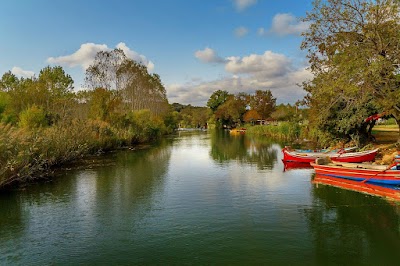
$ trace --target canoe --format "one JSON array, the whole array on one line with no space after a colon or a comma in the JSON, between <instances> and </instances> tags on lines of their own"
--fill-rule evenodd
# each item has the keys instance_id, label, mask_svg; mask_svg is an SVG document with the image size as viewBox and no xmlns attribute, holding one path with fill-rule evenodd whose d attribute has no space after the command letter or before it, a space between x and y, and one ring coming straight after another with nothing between
<instances>
[{"instance_id":1,"label":"canoe","mask_svg":"<svg viewBox=\"0 0 400 266\"><path fill-rule=\"evenodd\" d=\"M306 162L310 163L315 161L318 157L319 158L329 157L330 159L342 162L350 162L357 163L362 162L373 161L377 153L378 149L371 150L358 152L343 152L339 151L335 152L297 152L294 150L290 150L286 147L282 149L283 155L283 161L292 162Z\"/></svg>"},{"instance_id":2,"label":"canoe","mask_svg":"<svg viewBox=\"0 0 400 266\"><path fill-rule=\"evenodd\" d=\"M400 188L397 186L382 185L370 183L350 180L348 179L338 178L316 174L311 182L317 186L322 185L330 186L353 191L374 196L376 196L391 200L400 201Z\"/></svg>"},{"instance_id":3,"label":"canoe","mask_svg":"<svg viewBox=\"0 0 400 266\"><path fill-rule=\"evenodd\" d=\"M397 164L389 166L381 165L376 165L364 163L349 163L334 161L329 163L323 164L319 164L320 158L315 162L310 164L314 169L316 174L318 175L354 181L362 183L367 183L374 184L395 186L400 185L400 163L395 163Z\"/></svg>"}]
</instances>

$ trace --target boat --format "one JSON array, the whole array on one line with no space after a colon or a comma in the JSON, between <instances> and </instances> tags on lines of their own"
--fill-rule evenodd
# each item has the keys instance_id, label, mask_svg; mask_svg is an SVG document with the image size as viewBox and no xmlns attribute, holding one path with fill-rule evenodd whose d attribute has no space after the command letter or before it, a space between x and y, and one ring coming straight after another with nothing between
<instances>
[{"instance_id":1,"label":"boat","mask_svg":"<svg viewBox=\"0 0 400 266\"><path fill-rule=\"evenodd\" d=\"M241 129L236 128L234 129L232 129L228 131L232 134L244 134L246 132L246 128L239 128Z\"/></svg>"},{"instance_id":2,"label":"boat","mask_svg":"<svg viewBox=\"0 0 400 266\"><path fill-rule=\"evenodd\" d=\"M284 171L295 169L313 169L313 167L309 164L311 163L305 162L299 162L283 161L284 169Z\"/></svg>"},{"instance_id":3,"label":"boat","mask_svg":"<svg viewBox=\"0 0 400 266\"><path fill-rule=\"evenodd\" d=\"M287 149L302 153L307 152L305 153L316 152L321 152L325 153L332 152L353 152L357 150L358 148L358 146L342 148L343 149L293 149L289 146L286 146Z\"/></svg>"},{"instance_id":4,"label":"boat","mask_svg":"<svg viewBox=\"0 0 400 266\"><path fill-rule=\"evenodd\" d=\"M296 150L292 150L287 147L282 149L283 155L283 161L290 162L306 162L310 163L315 161L318 157L319 158L329 157L330 159L342 162L349 162L356 163L372 161L374 160L377 153L378 149L356 152L347 152L343 150L331 152L297 152Z\"/></svg>"},{"instance_id":5,"label":"boat","mask_svg":"<svg viewBox=\"0 0 400 266\"><path fill-rule=\"evenodd\" d=\"M377 184L367 183L368 182L363 183L359 181L355 181L347 179L339 178L323 175L316 174L312 180L312 184L314 184L318 187L320 185L330 186L348 190L355 191L361 193L384 198L389 200L400 201L400 188L397 186L381 185Z\"/></svg>"},{"instance_id":6,"label":"boat","mask_svg":"<svg viewBox=\"0 0 400 266\"><path fill-rule=\"evenodd\" d=\"M330 162L326 159L321 158L310 164L314 169L316 174L319 175L353 181L361 183L365 183L383 185L396 186L400 186L400 157L396 157L393 164L388 166L386 165L377 165L369 163L350 163L334 161Z\"/></svg>"}]
</instances>

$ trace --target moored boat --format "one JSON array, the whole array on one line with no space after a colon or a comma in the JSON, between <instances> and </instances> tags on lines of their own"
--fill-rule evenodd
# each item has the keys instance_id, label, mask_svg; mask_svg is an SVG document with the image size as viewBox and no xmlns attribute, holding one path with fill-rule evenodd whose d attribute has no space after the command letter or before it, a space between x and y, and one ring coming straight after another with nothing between
<instances>
[{"instance_id":1,"label":"moored boat","mask_svg":"<svg viewBox=\"0 0 400 266\"><path fill-rule=\"evenodd\" d=\"M326 160L318 159L315 163L310 163L314 169L317 175L325 176L364 183L376 184L385 185L396 186L400 185L400 163L395 160L395 163L389 166L382 165L378 165L362 163L352 163L340 162L336 161L325 163L319 163Z\"/></svg>"},{"instance_id":2,"label":"moored boat","mask_svg":"<svg viewBox=\"0 0 400 266\"><path fill-rule=\"evenodd\" d=\"M286 147L282 149L283 155L283 161L290 162L306 162L310 163L315 161L318 157L319 158L329 157L330 159L342 162L349 162L356 163L372 161L374 160L377 153L378 149L371 150L358 152L345 152L344 150L340 151L330 152L298 152L295 150L291 150Z\"/></svg>"},{"instance_id":3,"label":"moored boat","mask_svg":"<svg viewBox=\"0 0 400 266\"><path fill-rule=\"evenodd\" d=\"M359 181L356 181L328 176L316 174L311 182L317 186L322 185L330 186L353 191L374 196L378 196L387 199L391 200L400 201L400 188L397 186L381 185L377 184L367 183L368 182L363 183Z\"/></svg>"}]
</instances>

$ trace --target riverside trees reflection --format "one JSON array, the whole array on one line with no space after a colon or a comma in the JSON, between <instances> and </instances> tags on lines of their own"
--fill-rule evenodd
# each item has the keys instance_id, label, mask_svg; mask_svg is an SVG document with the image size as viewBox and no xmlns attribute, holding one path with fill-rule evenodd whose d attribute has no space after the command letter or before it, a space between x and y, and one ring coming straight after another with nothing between
<instances>
[{"instance_id":1,"label":"riverside trees reflection","mask_svg":"<svg viewBox=\"0 0 400 266\"><path fill-rule=\"evenodd\" d=\"M211 147L210 154L213 159L220 163L226 162L230 160L236 160L242 163L253 164L257 165L259 169L267 168L272 169L272 167L277 160L277 153L280 147L273 147L275 142L264 138L253 139L244 135L230 135L228 131L224 130L216 130L211 132Z\"/></svg>"}]
</instances>

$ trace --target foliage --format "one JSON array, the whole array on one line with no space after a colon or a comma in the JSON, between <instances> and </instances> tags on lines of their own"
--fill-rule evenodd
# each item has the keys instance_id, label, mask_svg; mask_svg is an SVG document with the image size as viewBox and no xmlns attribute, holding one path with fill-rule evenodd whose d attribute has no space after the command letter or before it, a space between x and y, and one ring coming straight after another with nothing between
<instances>
[{"instance_id":1,"label":"foliage","mask_svg":"<svg viewBox=\"0 0 400 266\"><path fill-rule=\"evenodd\" d=\"M243 115L246 111L246 102L239 96L241 95L237 96L230 95L225 102L218 107L215 113L215 117L216 119L221 121L224 125L234 126L239 125L242 123L242 117Z\"/></svg>"},{"instance_id":2,"label":"foliage","mask_svg":"<svg viewBox=\"0 0 400 266\"><path fill-rule=\"evenodd\" d=\"M310 22L310 27L303 35L302 49L307 50L314 78L311 82L305 83L304 87L309 94L307 100L310 107L310 119L311 125L338 137L352 138L361 142L368 138L372 124L366 124L363 119L379 111L385 111L395 117L398 122L400 118L400 89L398 76L400 51L398 48L400 44L400 23L399 2L392 0L372 1L329 0L325 1L315 1L313 10L307 14L305 21ZM332 133L335 128L339 134Z\"/></svg>"},{"instance_id":3,"label":"foliage","mask_svg":"<svg viewBox=\"0 0 400 266\"><path fill-rule=\"evenodd\" d=\"M167 121L170 131L177 123L177 113L169 115L165 89L158 74L149 74L146 67L127 58L121 50L98 52L94 64L88 68L86 79L88 87L92 90L73 92L73 80L60 66L46 67L40 71L38 77L24 78L19 79L9 71L3 75L0 81L0 151L0 187L15 182L25 182L49 173L52 167L81 157L85 155L136 143L155 140L168 131L165 125ZM195 119L207 121L199 116Z\"/></svg>"},{"instance_id":4,"label":"foliage","mask_svg":"<svg viewBox=\"0 0 400 266\"><path fill-rule=\"evenodd\" d=\"M166 90L162 83L159 75L155 74L149 74L145 66L128 58L121 49L115 49L112 51L101 51L96 56L93 64L87 68L85 80L87 87L92 90L101 88L114 93L121 99L124 105L123 109L132 111L136 110L147 109L156 114L162 114L168 110L168 102L166 96Z\"/></svg>"},{"instance_id":5,"label":"foliage","mask_svg":"<svg viewBox=\"0 0 400 266\"><path fill-rule=\"evenodd\" d=\"M243 119L246 123L250 123L254 124L254 122L262 118L260 114L255 110L251 109L253 110L249 110L243 115Z\"/></svg>"},{"instance_id":6,"label":"foliage","mask_svg":"<svg viewBox=\"0 0 400 266\"><path fill-rule=\"evenodd\" d=\"M218 107L222 105L227 100L229 95L230 95L227 91L219 90L218 90L214 92L213 93L210 97L207 103L207 105L214 113L218 108Z\"/></svg>"},{"instance_id":7,"label":"foliage","mask_svg":"<svg viewBox=\"0 0 400 266\"><path fill-rule=\"evenodd\" d=\"M33 106L20 113L20 120L19 125L22 127L31 129L47 125L48 124L44 110L34 105Z\"/></svg>"},{"instance_id":8,"label":"foliage","mask_svg":"<svg viewBox=\"0 0 400 266\"><path fill-rule=\"evenodd\" d=\"M263 90L256 90L254 95L251 96L249 104L251 109L257 111L258 114L264 119L269 118L271 114L275 109L276 103L276 98L273 97L271 91L269 90L261 91Z\"/></svg>"},{"instance_id":9,"label":"foliage","mask_svg":"<svg viewBox=\"0 0 400 266\"><path fill-rule=\"evenodd\" d=\"M247 128L246 134L250 135L259 136L264 136L272 139L286 141L293 141L298 139L301 135L302 127L298 123L288 122L281 122L277 125L259 125Z\"/></svg>"}]
</instances>

